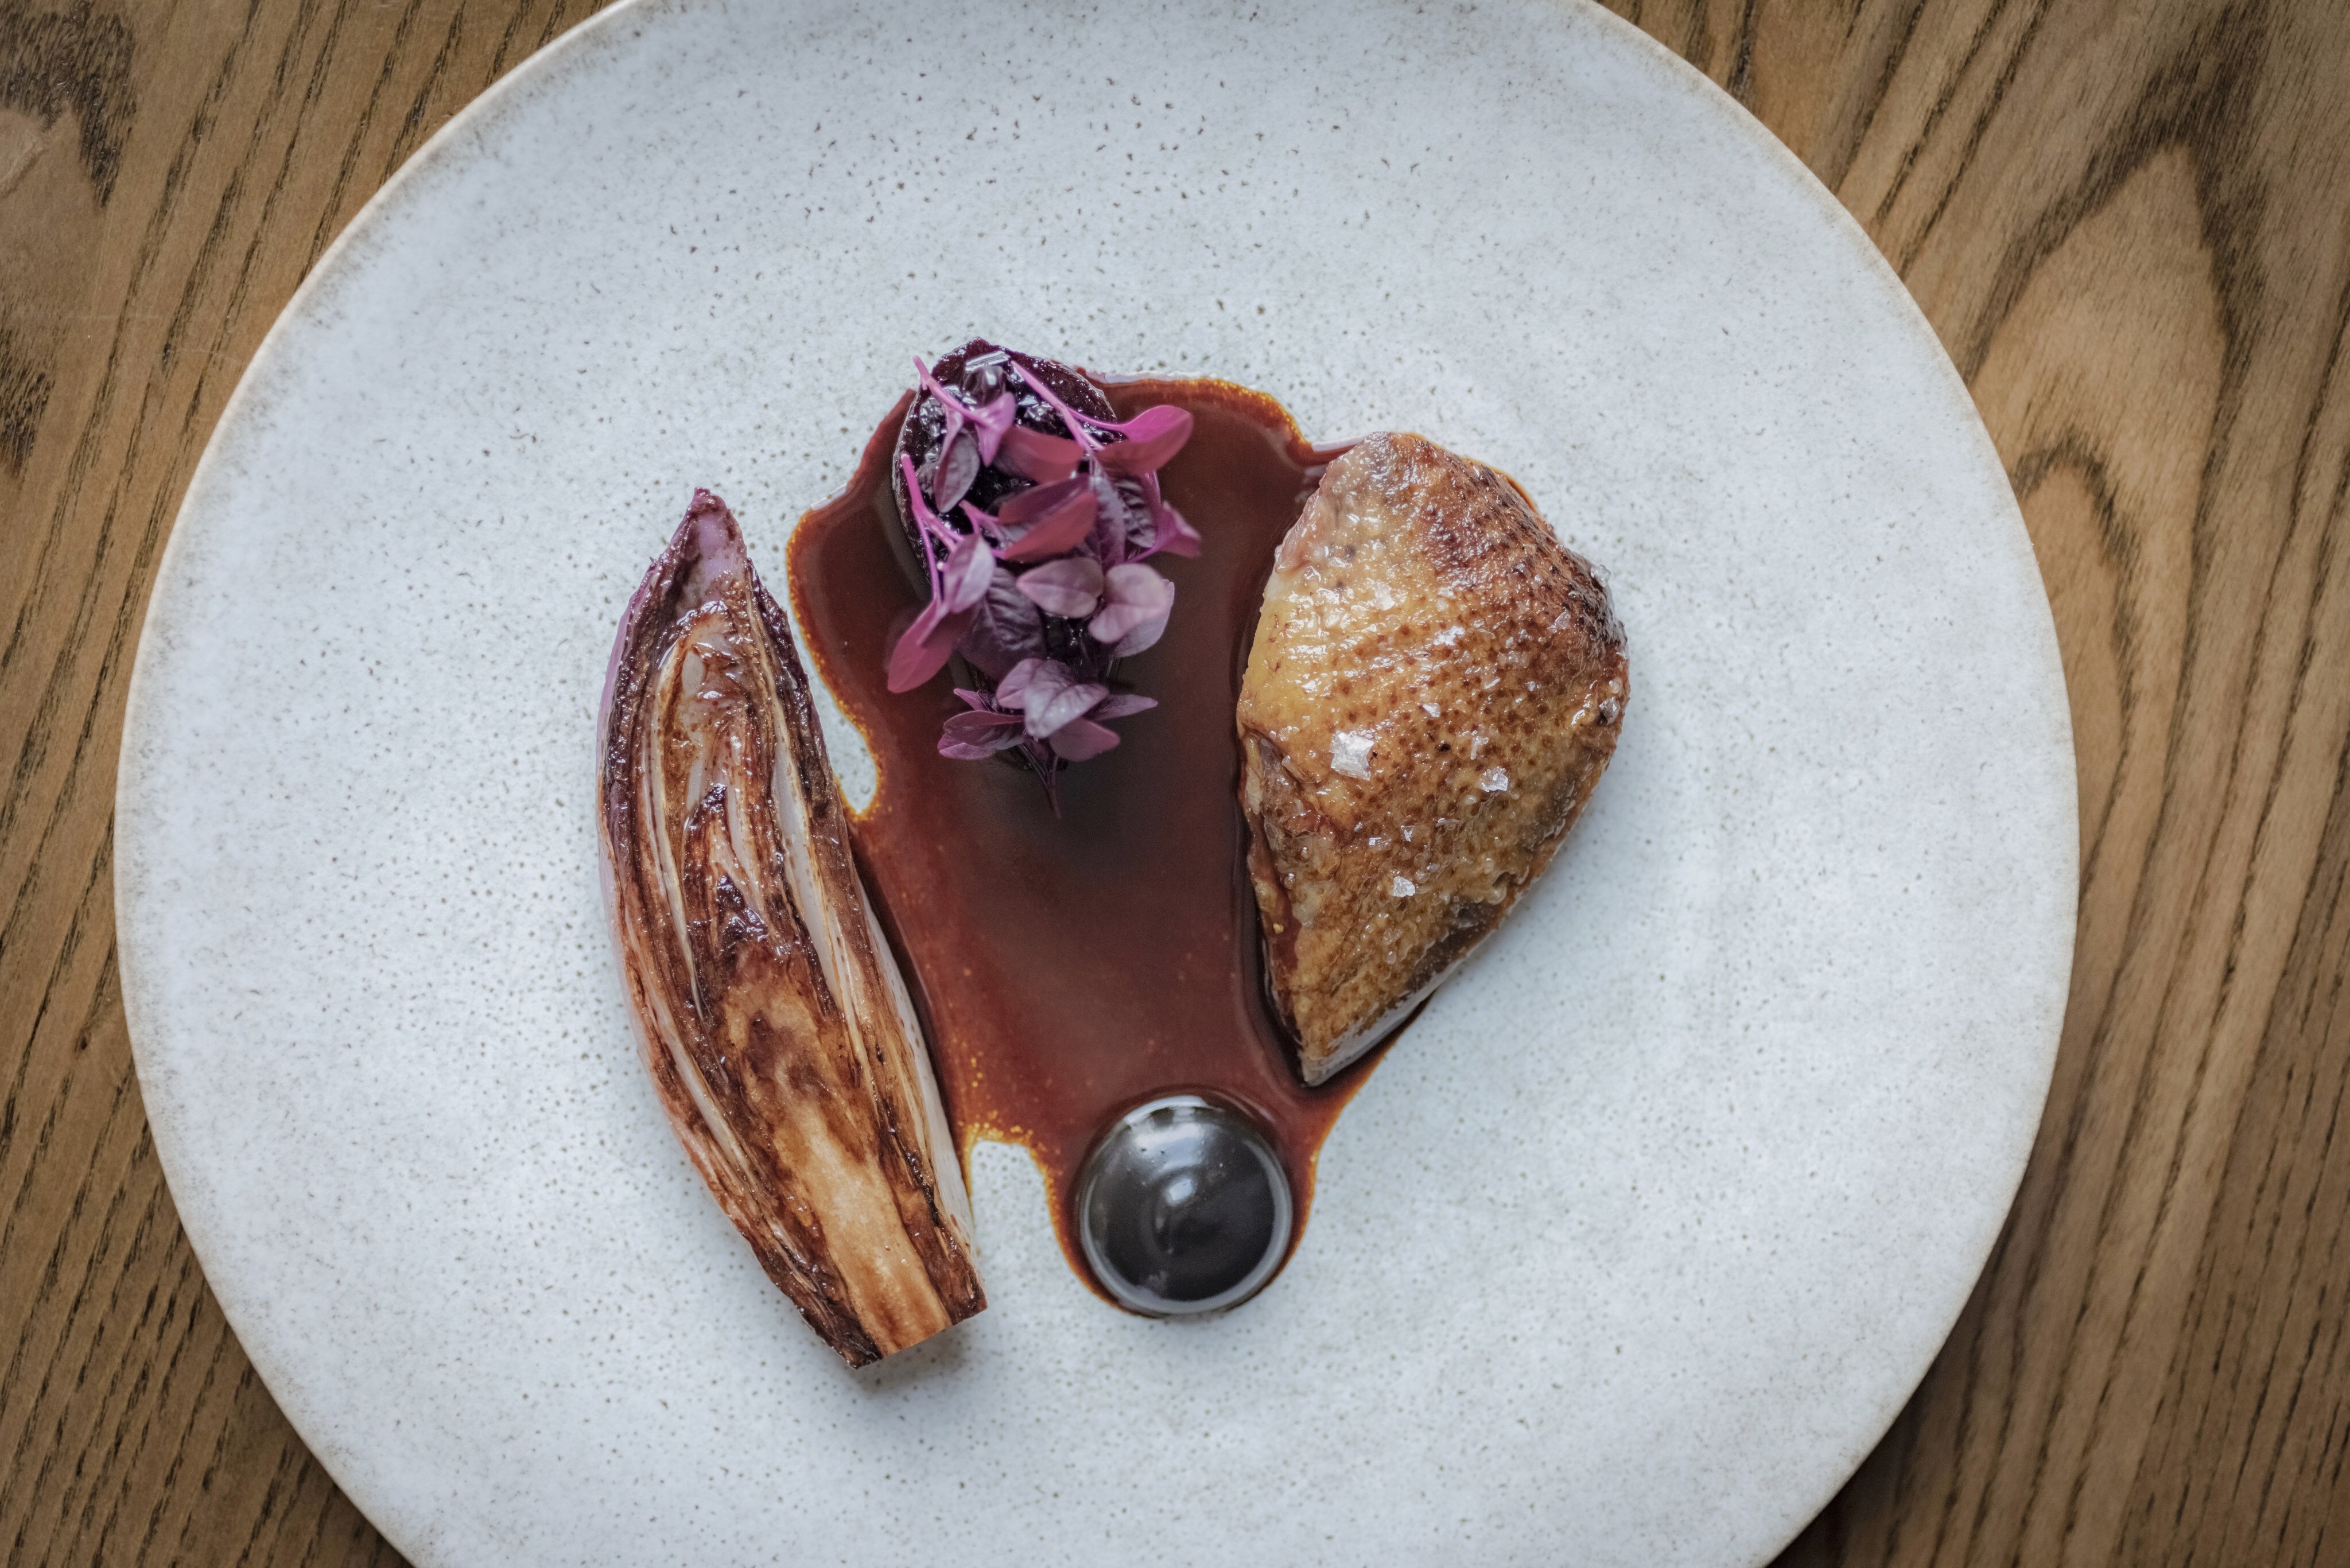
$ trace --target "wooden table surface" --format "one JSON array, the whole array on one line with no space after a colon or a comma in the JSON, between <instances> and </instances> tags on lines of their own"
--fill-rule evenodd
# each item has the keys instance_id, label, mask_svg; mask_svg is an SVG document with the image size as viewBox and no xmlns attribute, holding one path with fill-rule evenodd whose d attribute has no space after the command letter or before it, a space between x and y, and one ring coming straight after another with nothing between
<instances>
[{"instance_id":1,"label":"wooden table surface","mask_svg":"<svg viewBox=\"0 0 2350 1568\"><path fill-rule=\"evenodd\" d=\"M2056 613L2076 732L2083 847L2077 958L2053 1094L2015 1210L1956 1331L1889 1436L1785 1559L1793 1563L2350 1563L2350 5L2342 0L1616 0L1620 10L1738 98L1803 157L1893 260L1970 384L2019 494ZM398 1562L276 1411L209 1295L152 1155L123 1023L111 916L110 808L126 681L158 556L192 469L249 356L306 271L373 191L465 101L594 6L590 0L0 0L0 1560L28 1563Z\"/></svg>"}]
</instances>

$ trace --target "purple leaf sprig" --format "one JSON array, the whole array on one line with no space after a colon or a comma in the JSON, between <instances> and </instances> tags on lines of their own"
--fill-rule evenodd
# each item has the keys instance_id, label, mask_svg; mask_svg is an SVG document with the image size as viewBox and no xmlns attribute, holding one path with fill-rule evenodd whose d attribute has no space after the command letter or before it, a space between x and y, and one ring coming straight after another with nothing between
<instances>
[{"instance_id":1,"label":"purple leaf sprig","mask_svg":"<svg viewBox=\"0 0 2350 1568\"><path fill-rule=\"evenodd\" d=\"M1016 744L1043 743L1062 762L1084 761L1118 744L1118 737L1105 722L1157 707L1157 700L1138 694L1115 692L1103 683L1080 681L1066 663L1035 657L1014 667L993 692L960 688L955 692L967 709L947 720L939 747L941 754L962 760L980 760Z\"/></svg>"},{"instance_id":2,"label":"purple leaf sprig","mask_svg":"<svg viewBox=\"0 0 2350 1568\"><path fill-rule=\"evenodd\" d=\"M1175 586L1146 561L1159 554L1196 556L1201 536L1162 494L1158 472L1182 449L1193 428L1189 411L1159 404L1120 421L1075 409L1024 357L995 350L964 362L959 378L942 379L917 358L918 401L935 400L936 444L920 464L900 446L899 481L909 530L928 578L929 602L899 638L888 659L889 690L899 693L927 683L957 654L984 684L955 690L965 709L947 720L938 748L947 757L976 761L1016 747L1057 802L1057 769L1112 749L1120 739L1107 722L1156 707L1154 699L1114 691L1108 682L1118 660L1149 648L1165 633ZM972 500L973 490L994 498L993 514ZM1024 409L1012 379L1034 397Z\"/></svg>"},{"instance_id":3,"label":"purple leaf sprig","mask_svg":"<svg viewBox=\"0 0 2350 1568\"><path fill-rule=\"evenodd\" d=\"M941 513L950 514L969 492L983 467L995 462L1005 435L1016 422L1016 397L1008 390L1000 390L982 403L972 402L939 383L917 356L914 361L921 390L936 400L945 415L945 435L918 490L927 486L931 504Z\"/></svg>"}]
</instances>

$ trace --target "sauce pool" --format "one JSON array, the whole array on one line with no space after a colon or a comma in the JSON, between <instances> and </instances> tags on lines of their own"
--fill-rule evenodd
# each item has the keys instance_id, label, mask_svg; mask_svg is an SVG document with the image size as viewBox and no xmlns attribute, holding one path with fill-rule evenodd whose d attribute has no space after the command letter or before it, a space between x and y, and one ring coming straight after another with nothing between
<instances>
[{"instance_id":1,"label":"sauce pool","mask_svg":"<svg viewBox=\"0 0 2350 1568\"><path fill-rule=\"evenodd\" d=\"M1310 1202L1316 1151L1382 1053L1377 1050L1318 1089L1297 1079L1292 1048L1266 1006L1255 902L1246 875L1235 701L1273 551L1341 448L1314 448L1274 399L1221 380L1140 379L1104 383L1120 420L1158 402L1191 411L1194 433L1159 474L1165 495L1203 536L1199 558L1153 557L1177 591L1166 634L1156 646L1119 664L1118 680L1160 705L1118 722L1119 746L1062 771L1057 819L1036 776L1017 763L951 761L935 750L942 722L960 708L947 673L911 693L889 694L883 671L893 632L925 597L890 495L889 462L910 393L876 430L846 491L804 517L786 552L792 608L820 674L871 749L879 783L872 804L851 823L855 853L921 1015L962 1158L981 1137L1026 1147L1045 1173L1055 1232L1074 1271L1108 1300L1082 1261L1074 1214L1078 1173L1095 1138L1128 1107L1168 1094L1197 1093L1244 1110L1272 1138L1295 1198L1293 1253Z\"/></svg>"}]
</instances>

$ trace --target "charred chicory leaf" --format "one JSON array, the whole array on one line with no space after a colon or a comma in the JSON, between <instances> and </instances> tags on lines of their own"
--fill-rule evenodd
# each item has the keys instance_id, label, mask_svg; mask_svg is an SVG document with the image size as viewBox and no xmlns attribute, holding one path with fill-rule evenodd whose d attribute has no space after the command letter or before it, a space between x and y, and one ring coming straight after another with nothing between
<instances>
[{"instance_id":1,"label":"charred chicory leaf","mask_svg":"<svg viewBox=\"0 0 2350 1568\"><path fill-rule=\"evenodd\" d=\"M623 616L611 659L598 722L598 825L604 881L628 997L660 1100L691 1161L768 1275L836 1353L858 1366L919 1342L984 1308L961 1165L916 1016L851 858L846 815L785 615L758 580L733 518L718 497L701 491L667 549L655 558Z\"/></svg>"}]
</instances>

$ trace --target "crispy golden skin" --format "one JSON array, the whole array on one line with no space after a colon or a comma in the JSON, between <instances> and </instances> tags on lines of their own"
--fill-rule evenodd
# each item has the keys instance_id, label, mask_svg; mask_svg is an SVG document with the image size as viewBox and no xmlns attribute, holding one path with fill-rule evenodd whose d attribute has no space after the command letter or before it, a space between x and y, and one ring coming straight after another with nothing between
<instances>
[{"instance_id":1,"label":"crispy golden skin","mask_svg":"<svg viewBox=\"0 0 2350 1568\"><path fill-rule=\"evenodd\" d=\"M1243 803L1252 831L1249 867L1262 916L1272 998L1297 1040L1304 1079L1317 1085L1376 1043L1489 934L1549 859L1589 797L1615 747L1628 687L1623 634L1592 566L1564 547L1513 481L1416 435L1378 433L1335 462L1277 551L1236 711L1244 750Z\"/></svg>"}]
</instances>

